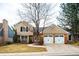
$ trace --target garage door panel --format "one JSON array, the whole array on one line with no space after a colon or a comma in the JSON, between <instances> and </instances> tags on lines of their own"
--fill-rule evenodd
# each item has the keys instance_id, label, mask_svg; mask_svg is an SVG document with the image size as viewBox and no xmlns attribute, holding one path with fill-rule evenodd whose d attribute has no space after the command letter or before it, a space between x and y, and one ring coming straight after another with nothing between
<instances>
[{"instance_id":1,"label":"garage door panel","mask_svg":"<svg viewBox=\"0 0 79 59\"><path fill-rule=\"evenodd\" d=\"M58 44L64 44L64 37L55 37L55 43Z\"/></svg>"},{"instance_id":2,"label":"garage door panel","mask_svg":"<svg viewBox=\"0 0 79 59\"><path fill-rule=\"evenodd\" d=\"M45 46L47 44L52 44L53 42L53 37L44 37L44 42Z\"/></svg>"}]
</instances>

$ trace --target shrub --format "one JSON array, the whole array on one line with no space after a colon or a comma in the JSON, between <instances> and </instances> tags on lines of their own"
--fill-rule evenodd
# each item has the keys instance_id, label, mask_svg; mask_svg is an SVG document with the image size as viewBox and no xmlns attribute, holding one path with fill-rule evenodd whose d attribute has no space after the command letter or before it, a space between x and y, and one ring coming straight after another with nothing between
<instances>
[{"instance_id":1,"label":"shrub","mask_svg":"<svg viewBox=\"0 0 79 59\"><path fill-rule=\"evenodd\" d=\"M30 36L29 39L29 43L33 43L33 37Z\"/></svg>"},{"instance_id":2,"label":"shrub","mask_svg":"<svg viewBox=\"0 0 79 59\"><path fill-rule=\"evenodd\" d=\"M79 42L78 42L73 45L79 46Z\"/></svg>"},{"instance_id":3,"label":"shrub","mask_svg":"<svg viewBox=\"0 0 79 59\"><path fill-rule=\"evenodd\" d=\"M72 44L77 43L75 41L72 41L68 42L68 44Z\"/></svg>"},{"instance_id":4,"label":"shrub","mask_svg":"<svg viewBox=\"0 0 79 59\"><path fill-rule=\"evenodd\" d=\"M20 42L19 37L18 35L14 35L13 40L14 43L19 43Z\"/></svg>"},{"instance_id":5,"label":"shrub","mask_svg":"<svg viewBox=\"0 0 79 59\"><path fill-rule=\"evenodd\" d=\"M13 44L13 42L7 41L6 44Z\"/></svg>"},{"instance_id":6,"label":"shrub","mask_svg":"<svg viewBox=\"0 0 79 59\"><path fill-rule=\"evenodd\" d=\"M43 37L39 37L39 45L43 45Z\"/></svg>"},{"instance_id":7,"label":"shrub","mask_svg":"<svg viewBox=\"0 0 79 59\"><path fill-rule=\"evenodd\" d=\"M68 43L74 45L79 46L79 41L72 41Z\"/></svg>"},{"instance_id":8,"label":"shrub","mask_svg":"<svg viewBox=\"0 0 79 59\"><path fill-rule=\"evenodd\" d=\"M39 45L43 45L43 37L39 36L37 38L33 39L34 44Z\"/></svg>"}]
</instances>

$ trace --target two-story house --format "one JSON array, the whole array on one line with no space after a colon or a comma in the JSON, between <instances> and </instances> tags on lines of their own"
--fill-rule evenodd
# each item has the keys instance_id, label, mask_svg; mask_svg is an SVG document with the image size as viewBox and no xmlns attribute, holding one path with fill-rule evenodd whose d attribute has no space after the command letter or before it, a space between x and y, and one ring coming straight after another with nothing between
<instances>
[{"instance_id":1,"label":"two-story house","mask_svg":"<svg viewBox=\"0 0 79 59\"><path fill-rule=\"evenodd\" d=\"M17 34L19 37L18 39L20 39L20 42L25 43L29 43L29 37L32 36L33 36L33 34L32 29L33 29L31 25L29 24L27 23L29 22L23 21L20 22L14 25L14 29L16 30Z\"/></svg>"},{"instance_id":2,"label":"two-story house","mask_svg":"<svg viewBox=\"0 0 79 59\"><path fill-rule=\"evenodd\" d=\"M58 44L62 44L67 43L67 42L69 38L68 35L69 37L69 33L63 29L58 26L57 26L53 24L54 25L51 25L45 28L42 34L41 31L41 27L40 30L40 34L43 39L44 44L54 44L52 43ZM29 37L32 36L33 36L33 25L32 27L29 23L28 25L28 22L24 21L20 21L20 22L14 25L15 31L16 29L17 35L18 35L21 42L24 42L29 43Z\"/></svg>"}]
</instances>

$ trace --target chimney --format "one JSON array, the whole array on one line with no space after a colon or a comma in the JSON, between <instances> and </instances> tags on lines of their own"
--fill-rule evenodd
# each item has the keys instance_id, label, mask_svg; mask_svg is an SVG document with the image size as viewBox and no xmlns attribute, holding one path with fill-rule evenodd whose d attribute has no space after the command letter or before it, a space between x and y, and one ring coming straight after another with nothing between
<instances>
[{"instance_id":1,"label":"chimney","mask_svg":"<svg viewBox=\"0 0 79 59\"><path fill-rule=\"evenodd\" d=\"M8 21L5 19L3 19L3 40L5 43L8 39Z\"/></svg>"}]
</instances>

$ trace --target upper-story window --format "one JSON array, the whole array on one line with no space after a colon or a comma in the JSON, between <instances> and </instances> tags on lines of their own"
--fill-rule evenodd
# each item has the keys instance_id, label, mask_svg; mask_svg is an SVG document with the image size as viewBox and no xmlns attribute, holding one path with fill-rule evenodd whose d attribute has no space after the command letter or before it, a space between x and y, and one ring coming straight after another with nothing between
<instances>
[{"instance_id":1,"label":"upper-story window","mask_svg":"<svg viewBox=\"0 0 79 59\"><path fill-rule=\"evenodd\" d=\"M28 27L26 27L26 32L28 32Z\"/></svg>"},{"instance_id":2,"label":"upper-story window","mask_svg":"<svg viewBox=\"0 0 79 59\"><path fill-rule=\"evenodd\" d=\"M25 32L25 27L21 27L21 32Z\"/></svg>"},{"instance_id":3,"label":"upper-story window","mask_svg":"<svg viewBox=\"0 0 79 59\"><path fill-rule=\"evenodd\" d=\"M21 32L28 32L28 27L21 27Z\"/></svg>"}]
</instances>

